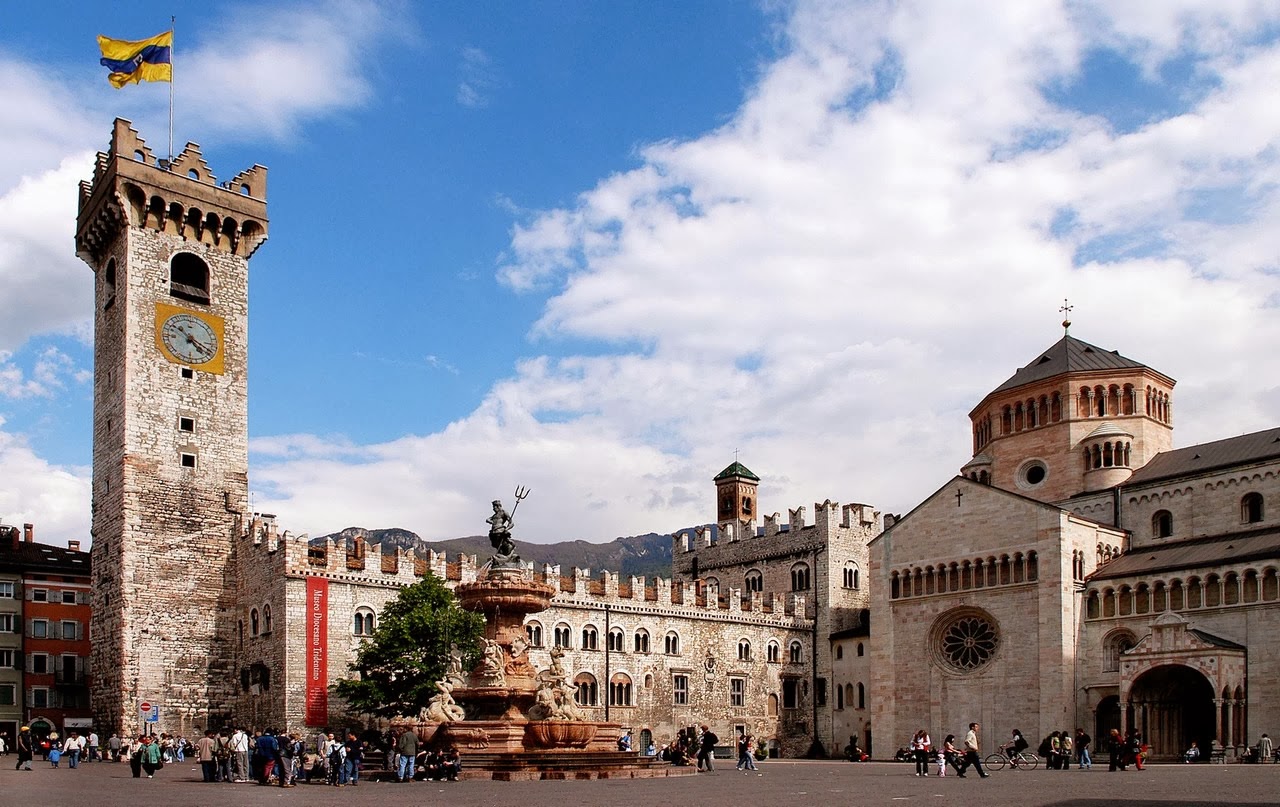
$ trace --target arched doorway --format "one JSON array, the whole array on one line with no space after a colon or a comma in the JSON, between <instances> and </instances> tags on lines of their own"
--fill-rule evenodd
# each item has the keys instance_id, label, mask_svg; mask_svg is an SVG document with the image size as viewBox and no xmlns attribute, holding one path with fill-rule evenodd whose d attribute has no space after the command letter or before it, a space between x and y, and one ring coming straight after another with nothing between
<instances>
[{"instance_id":1,"label":"arched doorway","mask_svg":"<svg viewBox=\"0 0 1280 807\"><path fill-rule=\"evenodd\" d=\"M1151 669L1137 678L1129 691L1130 705L1129 725L1141 731L1151 750L1151 756L1158 759L1177 759L1193 740L1203 749L1211 748L1215 735L1214 692L1210 682L1198 671L1182 665L1166 665Z\"/></svg>"},{"instance_id":2,"label":"arched doorway","mask_svg":"<svg viewBox=\"0 0 1280 807\"><path fill-rule=\"evenodd\" d=\"M1121 715L1119 697L1114 695L1102 699L1096 709L1092 748L1092 754L1101 756L1108 751L1107 739L1112 729L1120 730L1121 726Z\"/></svg>"}]
</instances>

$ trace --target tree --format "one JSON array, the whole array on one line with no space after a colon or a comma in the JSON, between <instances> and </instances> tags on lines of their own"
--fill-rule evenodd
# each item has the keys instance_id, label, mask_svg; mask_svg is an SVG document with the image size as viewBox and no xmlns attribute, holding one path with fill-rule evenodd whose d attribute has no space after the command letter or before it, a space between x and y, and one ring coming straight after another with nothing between
<instances>
[{"instance_id":1,"label":"tree","mask_svg":"<svg viewBox=\"0 0 1280 807\"><path fill-rule=\"evenodd\" d=\"M359 676L337 682L333 690L356 710L380 716L416 715L436 692L435 682L444 678L448 668L450 645L455 643L463 655L465 670L478 663L480 640L484 633L484 616L460 609L450 589L429 572L421 581L404 589L384 610L373 638L361 647L350 669Z\"/></svg>"}]
</instances>

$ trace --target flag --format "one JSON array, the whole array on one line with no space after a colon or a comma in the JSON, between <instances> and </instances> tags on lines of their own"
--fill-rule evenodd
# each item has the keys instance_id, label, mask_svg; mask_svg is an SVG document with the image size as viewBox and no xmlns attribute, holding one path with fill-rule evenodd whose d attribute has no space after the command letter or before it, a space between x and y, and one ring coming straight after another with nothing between
<instances>
[{"instance_id":1,"label":"flag","mask_svg":"<svg viewBox=\"0 0 1280 807\"><path fill-rule=\"evenodd\" d=\"M148 39L137 41L116 40L99 35L97 39L102 55L101 64L110 70L109 80L114 87L121 88L126 84L142 81L172 81L171 59L173 40L173 31L168 31Z\"/></svg>"}]
</instances>

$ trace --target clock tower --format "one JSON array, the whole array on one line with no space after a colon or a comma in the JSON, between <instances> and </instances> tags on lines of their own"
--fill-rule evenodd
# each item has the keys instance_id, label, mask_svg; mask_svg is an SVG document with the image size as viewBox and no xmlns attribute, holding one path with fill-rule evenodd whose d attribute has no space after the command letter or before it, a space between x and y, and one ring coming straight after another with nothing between
<instances>
[{"instance_id":1,"label":"clock tower","mask_svg":"<svg viewBox=\"0 0 1280 807\"><path fill-rule=\"evenodd\" d=\"M267 238L266 168L256 165L220 185L194 143L171 161L157 158L127 120L116 119L108 152L98 153L91 181L80 183L76 252L94 271L94 388L92 530L94 704L99 732L138 732L140 702L158 703L167 726L215 724L228 713L235 694L234 536L248 507L247 368L248 259Z\"/></svg>"}]
</instances>

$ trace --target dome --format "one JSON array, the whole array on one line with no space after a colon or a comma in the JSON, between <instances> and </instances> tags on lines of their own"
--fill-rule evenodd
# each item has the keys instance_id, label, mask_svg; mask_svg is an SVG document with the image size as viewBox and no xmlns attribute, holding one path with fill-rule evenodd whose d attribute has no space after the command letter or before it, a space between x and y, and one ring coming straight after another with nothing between
<instances>
[{"instance_id":1,"label":"dome","mask_svg":"<svg viewBox=\"0 0 1280 807\"><path fill-rule=\"evenodd\" d=\"M1133 437L1133 434L1125 429L1110 422L1104 422L1085 437L1083 441L1116 436Z\"/></svg>"}]
</instances>

